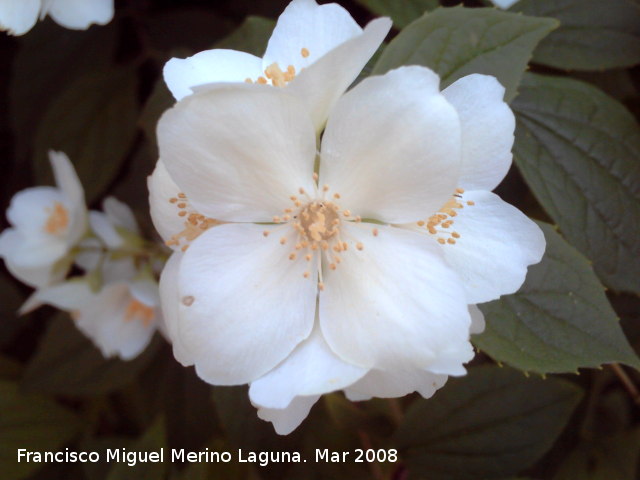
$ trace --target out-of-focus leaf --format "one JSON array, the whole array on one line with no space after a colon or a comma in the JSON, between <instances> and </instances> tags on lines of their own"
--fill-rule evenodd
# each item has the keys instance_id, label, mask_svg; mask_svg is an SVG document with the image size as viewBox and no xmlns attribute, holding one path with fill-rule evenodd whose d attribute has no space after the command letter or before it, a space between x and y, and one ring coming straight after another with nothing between
<instances>
[{"instance_id":1,"label":"out-of-focus leaf","mask_svg":"<svg viewBox=\"0 0 640 480\"><path fill-rule=\"evenodd\" d=\"M558 470L553 480L633 480L637 479L637 465L640 452L640 429L635 429L607 437L601 438L592 442L586 442L578 446L567 458Z\"/></svg>"},{"instance_id":2,"label":"out-of-focus leaf","mask_svg":"<svg viewBox=\"0 0 640 480\"><path fill-rule=\"evenodd\" d=\"M377 15L382 16L388 16L392 18L394 27L400 29L404 28L413 21L421 16L427 11L437 8L440 4L439 0L355 0L359 3Z\"/></svg>"},{"instance_id":3,"label":"out-of-focus leaf","mask_svg":"<svg viewBox=\"0 0 640 480\"><path fill-rule=\"evenodd\" d=\"M5 380L9 380L16 381L20 378L23 368L22 364L15 360L9 357L0 354L0 379Z\"/></svg>"},{"instance_id":4,"label":"out-of-focus leaf","mask_svg":"<svg viewBox=\"0 0 640 480\"><path fill-rule=\"evenodd\" d=\"M142 26L152 47L161 50L170 51L177 48L187 48L195 52L210 48L213 42L230 30L232 26L232 22L205 8L187 8L183 9L175 9L155 14L144 16Z\"/></svg>"},{"instance_id":5,"label":"out-of-focus leaf","mask_svg":"<svg viewBox=\"0 0 640 480\"><path fill-rule=\"evenodd\" d=\"M16 285L15 281L6 275L0 273L0 348L7 346L14 338L14 337L27 320L17 317L17 311L26 298Z\"/></svg>"},{"instance_id":6,"label":"out-of-focus leaf","mask_svg":"<svg viewBox=\"0 0 640 480\"><path fill-rule=\"evenodd\" d=\"M467 74L478 73L495 76L506 89L505 99L509 101L515 96L523 73L538 42L557 26L558 22L552 19L531 17L504 12L491 8L482 9L457 7L453 8L439 8L412 23L390 42L374 68L374 74L381 74L403 65L422 65L430 68L440 75L443 88Z\"/></svg>"},{"instance_id":7,"label":"out-of-focus leaf","mask_svg":"<svg viewBox=\"0 0 640 480\"><path fill-rule=\"evenodd\" d=\"M542 373L574 372L581 367L597 367L604 363L621 362L640 368L640 361L626 339L617 318L604 293L604 289L587 260L556 233L550 225L541 224L547 243L546 251L541 263L530 267L525 283L518 292L480 306L486 318L486 331L473 338L475 344L495 359L523 370Z\"/></svg>"},{"instance_id":8,"label":"out-of-focus leaf","mask_svg":"<svg viewBox=\"0 0 640 480\"><path fill-rule=\"evenodd\" d=\"M527 15L557 18L561 23L560 27L540 43L534 54L534 61L540 63L562 69L599 70L632 66L640 62L640 6L629 0L520 0L510 9Z\"/></svg>"},{"instance_id":9,"label":"out-of-focus leaf","mask_svg":"<svg viewBox=\"0 0 640 480\"><path fill-rule=\"evenodd\" d=\"M100 452L100 461L95 463L91 462L83 463L82 467L87 479L94 480L102 480L107 478L110 469L113 464L112 462L107 462L106 453L107 449L132 449L132 444L136 441L129 438L123 437L94 437L82 441L78 447L78 451L96 452Z\"/></svg>"},{"instance_id":10,"label":"out-of-focus leaf","mask_svg":"<svg viewBox=\"0 0 640 480\"><path fill-rule=\"evenodd\" d=\"M159 341L155 341L139 356L133 360L126 362L116 359L105 359L99 351L75 326L64 314L60 314L52 323L42 339L36 354L31 358L22 381L22 386L25 390L46 393L72 395L94 395L107 393L118 389L133 381L152 359L157 349Z\"/></svg>"},{"instance_id":11,"label":"out-of-focus leaf","mask_svg":"<svg viewBox=\"0 0 640 480\"><path fill-rule=\"evenodd\" d=\"M232 34L215 44L215 48L221 48L239 50L261 57L264 53L266 49L267 43L275 26L275 21L257 16L249 16Z\"/></svg>"},{"instance_id":12,"label":"out-of-focus leaf","mask_svg":"<svg viewBox=\"0 0 640 480\"><path fill-rule=\"evenodd\" d=\"M165 414L169 439L169 448L183 448L190 451L198 451L211 437L216 427L215 414L209 385L197 377L193 368L185 368L172 359L166 373L165 381L171 387L166 397Z\"/></svg>"},{"instance_id":13,"label":"out-of-focus leaf","mask_svg":"<svg viewBox=\"0 0 640 480\"><path fill-rule=\"evenodd\" d=\"M428 478L432 480L460 480L495 479L507 477L527 468L549 449L568 421L582 394L581 389L570 383L555 379L528 378L514 370L490 366L471 369L467 376L450 380L447 386L430 399L416 401L408 411L396 435L397 445L403 452L410 470L410 478Z\"/></svg>"},{"instance_id":14,"label":"out-of-focus leaf","mask_svg":"<svg viewBox=\"0 0 640 480\"><path fill-rule=\"evenodd\" d=\"M166 85L162 77L156 83L151 94L147 100L140 116L138 123L143 130L149 142L151 152L157 160L158 154L156 131L158 121L164 112L175 104L175 100Z\"/></svg>"},{"instance_id":15,"label":"out-of-focus leaf","mask_svg":"<svg viewBox=\"0 0 640 480\"><path fill-rule=\"evenodd\" d=\"M10 89L10 116L15 134L17 158L26 159L33 148L33 139L42 116L51 101L57 97L73 80L89 72L107 69L115 55L117 26L114 22L109 25L82 31L76 31L62 28L52 21L39 22L27 35L20 37L20 48L13 67Z\"/></svg>"},{"instance_id":16,"label":"out-of-focus leaf","mask_svg":"<svg viewBox=\"0 0 640 480\"><path fill-rule=\"evenodd\" d=\"M164 462L156 461L138 462L134 465L129 465L125 462L114 463L106 480L164 480L167 467L170 461L170 452L166 448L164 422L159 418L147 431L143 436L132 444L129 451L138 452L149 452L150 458L153 453L155 455L154 460L159 458L159 453L163 448L165 456Z\"/></svg>"},{"instance_id":17,"label":"out-of-focus leaf","mask_svg":"<svg viewBox=\"0 0 640 480\"><path fill-rule=\"evenodd\" d=\"M558 225L568 241L594 262L595 271L607 285L617 290L640 292L640 181L640 126L623 106L594 87L572 79L527 74L522 82L520 94L513 104L517 117L516 140L514 150L516 162L525 179L544 208Z\"/></svg>"},{"instance_id":18,"label":"out-of-focus leaf","mask_svg":"<svg viewBox=\"0 0 640 480\"><path fill-rule=\"evenodd\" d=\"M52 175L47 152L51 149L63 151L67 154L73 163L84 187L88 203L96 199L114 179L123 163L135 137L138 114L137 93L137 75L135 70L129 69L112 70L84 75L71 82L66 90L50 104L40 123L35 140L34 167L38 183L52 183Z\"/></svg>"},{"instance_id":19,"label":"out-of-focus leaf","mask_svg":"<svg viewBox=\"0 0 640 480\"><path fill-rule=\"evenodd\" d=\"M579 71L573 72L572 77L592 84L599 88L612 97L619 101L624 101L636 97L639 93L629 70L617 69L609 70L597 72Z\"/></svg>"},{"instance_id":20,"label":"out-of-focus leaf","mask_svg":"<svg viewBox=\"0 0 640 480\"><path fill-rule=\"evenodd\" d=\"M17 384L0 380L0 470L3 480L16 480L21 479L43 466L43 463L27 462L25 456L18 463L18 449L25 449L32 452L56 451L72 439L79 429L79 421L73 414L53 401L34 395L24 395L19 393Z\"/></svg>"}]
</instances>

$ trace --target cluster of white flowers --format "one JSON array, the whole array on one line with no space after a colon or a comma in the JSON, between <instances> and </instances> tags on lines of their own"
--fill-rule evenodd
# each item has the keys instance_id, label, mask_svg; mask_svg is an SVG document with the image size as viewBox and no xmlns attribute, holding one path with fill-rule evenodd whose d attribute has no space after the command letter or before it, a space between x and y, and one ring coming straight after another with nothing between
<instances>
[{"instance_id":1,"label":"cluster of white flowers","mask_svg":"<svg viewBox=\"0 0 640 480\"><path fill-rule=\"evenodd\" d=\"M20 309L23 314L45 303L70 312L80 330L84 332L107 357L116 355L123 359L130 359L138 355L148 344L160 321L158 287L154 278L152 260L148 257L133 214L127 206L113 198L107 198L103 203L103 212L86 210L83 189L70 161L63 153L49 152L57 187L34 187L16 193L6 214L11 226L0 234L0 255L8 269L16 278L37 290ZM74 263L87 273L83 276L65 279Z\"/></svg>"},{"instance_id":2,"label":"cluster of white flowers","mask_svg":"<svg viewBox=\"0 0 640 480\"><path fill-rule=\"evenodd\" d=\"M52 17L58 24L70 29L82 30L87 29L92 23L104 25L110 22L114 13L113 0L0 0L0 31L6 30L11 35L22 35L29 31L34 26L38 19L42 19L48 15Z\"/></svg>"},{"instance_id":3,"label":"cluster of white flowers","mask_svg":"<svg viewBox=\"0 0 640 480\"><path fill-rule=\"evenodd\" d=\"M368 78L346 91L387 35L392 23L383 17L361 29L343 8L335 4L318 6L313 0L293 0L279 19L263 58L229 50L212 50L166 64L165 81L178 101L158 122L159 160L149 181L151 213L156 228L173 251L159 282L166 331L179 362L195 366L198 376L214 385L250 384L250 397L261 418L271 421L282 435L297 428L321 394L341 390L352 400L400 396L416 391L428 398L452 375L464 375L464 363L474 357L469 335L485 328L482 315L475 305L518 290L529 266L540 261L546 243L538 226L492 192L510 168L515 117L503 100L504 88L492 77L470 74L440 92L438 76L425 67L409 66Z\"/></svg>"}]
</instances>

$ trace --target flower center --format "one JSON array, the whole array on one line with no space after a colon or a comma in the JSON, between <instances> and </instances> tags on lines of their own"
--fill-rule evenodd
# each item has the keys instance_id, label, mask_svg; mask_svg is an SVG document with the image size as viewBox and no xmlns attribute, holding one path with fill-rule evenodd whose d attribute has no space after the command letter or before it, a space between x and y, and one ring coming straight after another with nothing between
<instances>
[{"instance_id":1,"label":"flower center","mask_svg":"<svg viewBox=\"0 0 640 480\"><path fill-rule=\"evenodd\" d=\"M441 207L439 211L432 215L424 221L418 221L417 224L419 227L423 227L432 235L436 236L438 242L442 245L448 244L451 245L456 244L456 240L460 238L460 234L451 228L455 222L454 218L458 214L457 210L464 209L465 203L461 198L465 191L461 188L457 188L451 198ZM466 206L472 206L476 204L472 201L467 201Z\"/></svg>"},{"instance_id":2,"label":"flower center","mask_svg":"<svg viewBox=\"0 0 640 480\"><path fill-rule=\"evenodd\" d=\"M281 87L285 86L295 78L296 74L296 68L292 65L288 65L285 71L281 69L277 62L274 62L264 70L264 76L259 76L255 81L250 78L245 79L246 83L270 84L277 87ZM302 48L300 53L303 58L306 58L311 54L307 48Z\"/></svg>"},{"instance_id":3,"label":"flower center","mask_svg":"<svg viewBox=\"0 0 640 480\"><path fill-rule=\"evenodd\" d=\"M53 208L45 208L49 215L44 226L44 231L49 234L56 235L66 230L69 224L69 217L67 209L59 202L55 202Z\"/></svg>"},{"instance_id":4,"label":"flower center","mask_svg":"<svg viewBox=\"0 0 640 480\"><path fill-rule=\"evenodd\" d=\"M130 322L136 320L141 322L146 327L150 325L154 319L155 315L154 308L148 306L138 301L139 300L132 299L127 306L125 313L125 321Z\"/></svg>"},{"instance_id":5,"label":"flower center","mask_svg":"<svg viewBox=\"0 0 640 480\"><path fill-rule=\"evenodd\" d=\"M287 223L295 229L296 239L294 249L289 256L289 260L294 261L301 255L308 262L316 261L319 277L318 286L321 291L325 288L322 279L322 258L324 257L330 269L335 270L342 260L340 254L349 250L349 242L342 238L341 226L344 221L360 222L361 218L357 216L353 217L349 210L342 208L335 202L340 199L340 194L334 193L331 200L324 198L331 188L325 184L313 198L302 188L298 189L301 197L294 195L289 197L294 206L283 209L284 216L273 216L273 222L277 224ZM361 242L356 242L354 247L358 250L363 250L364 246ZM280 240L281 245L287 245L287 237L283 236ZM310 271L304 271L303 278L310 278ZM268 229L262 233L266 237L271 233ZM314 181L319 178L314 174ZM375 236L378 230L374 229Z\"/></svg>"},{"instance_id":6,"label":"flower center","mask_svg":"<svg viewBox=\"0 0 640 480\"><path fill-rule=\"evenodd\" d=\"M185 193L178 193L176 197L169 198L169 203L174 204L178 210L177 215L184 219L184 229L165 242L166 246L180 246L183 252L187 250L190 243L205 231L214 226L223 223L215 219L210 218L198 213L191 207Z\"/></svg>"}]
</instances>

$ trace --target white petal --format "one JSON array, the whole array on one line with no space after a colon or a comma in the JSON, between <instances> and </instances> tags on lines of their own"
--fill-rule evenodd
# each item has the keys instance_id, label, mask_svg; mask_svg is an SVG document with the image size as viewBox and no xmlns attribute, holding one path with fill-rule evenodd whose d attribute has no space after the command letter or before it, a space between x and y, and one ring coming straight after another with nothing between
<instances>
[{"instance_id":1,"label":"white petal","mask_svg":"<svg viewBox=\"0 0 640 480\"><path fill-rule=\"evenodd\" d=\"M446 356L449 365L452 351L461 355L451 366L451 373L458 372L462 363L473 357L468 343L470 320L463 290L456 275L445 262L434 242L425 242L423 235L393 227L378 227L378 236L371 235L371 224L351 224L343 226L341 233L347 238L361 242L365 248L360 252L354 248L342 255L342 261L334 271L328 270L324 275L325 290L319 297L320 324L326 341L333 351L345 361L366 368L374 368L390 371L409 369L431 370L435 373L446 373L439 364L441 356Z\"/></svg>"},{"instance_id":2,"label":"white petal","mask_svg":"<svg viewBox=\"0 0 640 480\"><path fill-rule=\"evenodd\" d=\"M328 121L322 142L320 172L321 184L327 184L342 196L341 205L364 218L373 218L394 224L420 219L425 208L436 211L455 190L460 163L460 129L456 111L438 91L438 75L423 67L412 66L396 69L383 76L366 78L338 101Z\"/></svg>"},{"instance_id":3,"label":"white petal","mask_svg":"<svg viewBox=\"0 0 640 480\"><path fill-rule=\"evenodd\" d=\"M263 236L264 225L225 224L205 232L192 243L182 259L179 276L180 301L179 320L179 335L184 346L192 354L198 375L207 382L218 385L242 384L253 381L266 373L287 357L295 347L311 333L315 316L316 294L315 272L310 270L310 278L306 279L302 276L309 266L302 258L292 262L288 258L295 242L294 229L287 226L274 229L268 237ZM287 238L287 245L280 245L280 237Z\"/></svg>"},{"instance_id":4,"label":"white petal","mask_svg":"<svg viewBox=\"0 0 640 480\"><path fill-rule=\"evenodd\" d=\"M66 311L77 310L86 306L94 302L97 297L91 290L88 284L82 281L70 281L41 289L35 293L35 297L39 302L47 304Z\"/></svg>"},{"instance_id":5,"label":"white petal","mask_svg":"<svg viewBox=\"0 0 640 480\"><path fill-rule=\"evenodd\" d=\"M395 372L386 372L379 370L371 370L367 375L345 390L346 397L353 401L360 401L367 400L373 397L386 398L391 398L400 397L416 391L420 393L424 398L429 398L440 388L446 383L448 376L434 374L430 372L413 369Z\"/></svg>"},{"instance_id":6,"label":"white petal","mask_svg":"<svg viewBox=\"0 0 640 480\"><path fill-rule=\"evenodd\" d=\"M485 328L486 323L485 322L484 315L476 305L469 305L469 310L471 317L471 323L470 334L479 334L483 332Z\"/></svg>"},{"instance_id":7,"label":"white petal","mask_svg":"<svg viewBox=\"0 0 640 480\"><path fill-rule=\"evenodd\" d=\"M276 62L285 71L288 65L294 65L297 72L319 59L332 49L362 32L362 30L345 9L339 5L334 3L319 5L313 0L292 0L280 16L268 44L264 57L264 68ZM305 58L301 53L303 48L308 50L309 55Z\"/></svg>"},{"instance_id":8,"label":"white petal","mask_svg":"<svg viewBox=\"0 0 640 480\"><path fill-rule=\"evenodd\" d=\"M67 253L68 249L64 240L53 236L49 238L43 235L35 235L31 236L20 230L10 228L3 231L0 237L0 257L4 258L7 265L11 264L18 272L25 271L30 271L43 272L50 268Z\"/></svg>"},{"instance_id":9,"label":"white petal","mask_svg":"<svg viewBox=\"0 0 640 480\"><path fill-rule=\"evenodd\" d=\"M268 373L252 383L249 392L252 403L264 407L281 409L287 407L295 397L315 395L326 393L341 389L353 383L366 374L367 370L346 363L334 354L325 342L317 322L312 334L303 342L279 365Z\"/></svg>"},{"instance_id":10,"label":"white petal","mask_svg":"<svg viewBox=\"0 0 640 480\"><path fill-rule=\"evenodd\" d=\"M184 229L184 218L178 215L178 210L175 203L170 202L170 198L176 198L180 190L168 173L161 159L159 159L153 172L148 178L149 200L151 218L156 229L164 241L168 241L171 237Z\"/></svg>"},{"instance_id":11,"label":"white petal","mask_svg":"<svg viewBox=\"0 0 640 480\"><path fill-rule=\"evenodd\" d=\"M130 292L133 298L146 305L153 306L157 306L160 304L159 291L159 286L155 279L149 276L150 277L140 277L128 283Z\"/></svg>"},{"instance_id":12,"label":"white petal","mask_svg":"<svg viewBox=\"0 0 640 480\"><path fill-rule=\"evenodd\" d=\"M355 36L330 51L299 73L287 87L301 97L306 103L310 112L317 130L320 131L324 126L331 110L338 99L355 79L381 44L388 33L392 24L388 18L379 18L369 23L361 34Z\"/></svg>"},{"instance_id":13,"label":"white petal","mask_svg":"<svg viewBox=\"0 0 640 480\"><path fill-rule=\"evenodd\" d=\"M503 201L494 193L483 191L468 191L463 194L462 203L466 205L457 215L451 228L460 234L455 245L446 244L441 246L447 261L458 273L463 283L469 304L481 303L496 299L502 295L516 292L525 280L528 266L539 262L543 255L546 243L543 233L537 225L516 208ZM474 206L466 206L467 201L475 202Z\"/></svg>"},{"instance_id":14,"label":"white petal","mask_svg":"<svg viewBox=\"0 0 640 480\"><path fill-rule=\"evenodd\" d=\"M0 0L0 31L6 30L13 35L22 35L31 29L37 22L41 6L41 0Z\"/></svg>"},{"instance_id":15,"label":"white petal","mask_svg":"<svg viewBox=\"0 0 640 480\"><path fill-rule=\"evenodd\" d=\"M84 204L84 190L72 164L66 154L54 151L49 151L49 156L56 183L59 188L72 204Z\"/></svg>"},{"instance_id":16,"label":"white petal","mask_svg":"<svg viewBox=\"0 0 640 480\"><path fill-rule=\"evenodd\" d=\"M47 13L59 24L67 28L79 30L86 29L92 24L104 25L110 22L114 13L113 0L53 0L48 2L48 6L45 13Z\"/></svg>"},{"instance_id":17,"label":"white petal","mask_svg":"<svg viewBox=\"0 0 640 480\"><path fill-rule=\"evenodd\" d=\"M196 94L186 98L164 114L158 125L158 136L160 155L171 177L186 195L195 209L208 217L229 221L269 221L290 204L288 197L296 193L301 186L311 192L313 167L316 151L315 132L308 114L298 98L285 94L281 89L268 86L238 84Z\"/></svg>"},{"instance_id":18,"label":"white petal","mask_svg":"<svg viewBox=\"0 0 640 480\"><path fill-rule=\"evenodd\" d=\"M164 79L170 91L178 101L193 93L192 87L218 82L243 82L248 78L254 81L263 74L262 59L247 53L233 50L221 49L214 49L201 52L185 59L173 58L166 63L163 70Z\"/></svg>"},{"instance_id":19,"label":"white petal","mask_svg":"<svg viewBox=\"0 0 640 480\"><path fill-rule=\"evenodd\" d=\"M133 212L129 206L113 197L106 197L102 204L104 213L112 224L115 226L121 227L133 233L139 233L139 229Z\"/></svg>"},{"instance_id":20,"label":"white petal","mask_svg":"<svg viewBox=\"0 0 640 480\"><path fill-rule=\"evenodd\" d=\"M122 246L124 241L123 239L116 230L114 225L112 224L104 213L96 211L89 211L89 220L92 230L109 249L116 249Z\"/></svg>"},{"instance_id":21,"label":"white petal","mask_svg":"<svg viewBox=\"0 0 640 480\"><path fill-rule=\"evenodd\" d=\"M503 9L507 9L519 1L520 0L491 0L495 6L499 7Z\"/></svg>"},{"instance_id":22,"label":"white petal","mask_svg":"<svg viewBox=\"0 0 640 480\"><path fill-rule=\"evenodd\" d=\"M503 99L505 90L495 77L477 74L473 74L459 79L442 92L445 97L457 110L462 128L462 166L459 187L471 190L493 190L502 180L507 173L512 162L511 150L514 140L515 116Z\"/></svg>"},{"instance_id":23,"label":"white petal","mask_svg":"<svg viewBox=\"0 0 640 480\"><path fill-rule=\"evenodd\" d=\"M7 218L12 225L29 237L51 237L54 235L47 235L45 231L45 226L51 214L56 203L61 204L68 212L70 208L69 202L65 196L57 189L53 187L43 186L38 186L25 189L16 193L11 200L10 206L7 210Z\"/></svg>"},{"instance_id":24,"label":"white petal","mask_svg":"<svg viewBox=\"0 0 640 480\"><path fill-rule=\"evenodd\" d=\"M297 397L291 402L287 408L283 409L278 409L258 408L258 417L264 420L272 423L276 432L281 435L287 435L297 428L308 415L312 407L318 400L320 396L311 396L307 397Z\"/></svg>"},{"instance_id":25,"label":"white petal","mask_svg":"<svg viewBox=\"0 0 640 480\"><path fill-rule=\"evenodd\" d=\"M161 307L162 309L162 323L161 328L172 344L175 358L184 366L189 366L194 364L188 350L182 345L180 337L178 334L179 324L179 307L180 297L178 287L179 273L179 269L183 254L180 252L174 252L167 261L161 275L159 285Z\"/></svg>"}]
</instances>

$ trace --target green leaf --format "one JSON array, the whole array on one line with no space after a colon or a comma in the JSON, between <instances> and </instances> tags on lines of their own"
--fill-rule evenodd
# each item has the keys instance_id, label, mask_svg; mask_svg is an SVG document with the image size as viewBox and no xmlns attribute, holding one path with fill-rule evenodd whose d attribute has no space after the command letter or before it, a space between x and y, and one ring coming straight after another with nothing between
<instances>
[{"instance_id":1,"label":"green leaf","mask_svg":"<svg viewBox=\"0 0 640 480\"><path fill-rule=\"evenodd\" d=\"M571 383L556 379L526 378L522 373L508 369L489 366L470 369L466 377L452 379L447 386L430 399L416 401L408 411L396 435L397 447L403 451L410 471L410 478L428 478L432 480L470 480L503 478L524 470L547 451L564 428L582 395L581 389Z\"/></svg>"},{"instance_id":2,"label":"green leaf","mask_svg":"<svg viewBox=\"0 0 640 480\"><path fill-rule=\"evenodd\" d=\"M267 44L275 25L275 21L257 16L248 16L245 20L234 32L227 37L216 43L215 48L221 48L238 50L262 57L266 49Z\"/></svg>"},{"instance_id":3,"label":"green leaf","mask_svg":"<svg viewBox=\"0 0 640 480\"><path fill-rule=\"evenodd\" d=\"M530 267L525 283L518 292L480 306L486 318L486 331L473 338L475 345L495 359L523 370L541 373L574 372L581 367L597 367L604 363L619 362L640 368L640 361L629 345L601 285L587 260L564 240L548 224L541 224L547 243L546 251L541 263Z\"/></svg>"},{"instance_id":4,"label":"green leaf","mask_svg":"<svg viewBox=\"0 0 640 480\"><path fill-rule=\"evenodd\" d=\"M511 10L534 16L557 18L561 23L560 27L540 43L534 54L535 62L566 70L599 70L632 66L640 62L640 6L628 0L520 0Z\"/></svg>"},{"instance_id":5,"label":"green leaf","mask_svg":"<svg viewBox=\"0 0 640 480\"><path fill-rule=\"evenodd\" d=\"M118 359L105 359L99 351L75 326L64 314L60 314L53 321L42 339L36 354L31 358L22 381L24 390L55 394L76 395L94 395L108 393L123 387L134 380L137 376L151 361L158 347L158 341L154 342L139 356L131 361L125 362Z\"/></svg>"},{"instance_id":6,"label":"green leaf","mask_svg":"<svg viewBox=\"0 0 640 480\"><path fill-rule=\"evenodd\" d=\"M75 31L63 28L51 21L44 21L37 24L28 34L19 38L20 46L11 71L10 97L10 117L15 135L17 157L21 160L29 159L33 146L33 139L41 118L51 101L57 97L68 85L72 80L89 72L107 69L115 55L116 46L117 22L84 31Z\"/></svg>"},{"instance_id":7,"label":"green leaf","mask_svg":"<svg viewBox=\"0 0 640 480\"><path fill-rule=\"evenodd\" d=\"M568 456L558 470L552 480L573 480L577 479L584 480L634 480L638 478L636 474L638 458L640 453L640 429L635 429L581 444Z\"/></svg>"},{"instance_id":8,"label":"green leaf","mask_svg":"<svg viewBox=\"0 0 640 480\"><path fill-rule=\"evenodd\" d=\"M140 453L149 452L150 458L152 454L156 454L155 458L159 458L159 452L165 448L165 455L164 462L149 461L147 462L138 462L134 465L130 465L125 462L115 463L109 473L107 480L164 480L168 464L170 460L170 453L166 448L164 422L160 418L152 425L142 437L132 444L127 451L140 452Z\"/></svg>"},{"instance_id":9,"label":"green leaf","mask_svg":"<svg viewBox=\"0 0 640 480\"><path fill-rule=\"evenodd\" d=\"M71 82L66 90L52 102L44 115L35 138L34 168L38 183L52 183L52 175L47 152L51 149L63 151L68 155L75 167L84 188L88 204L99 197L114 179L130 150L136 134L136 124L138 116L137 91L137 76L135 70L112 70L84 75Z\"/></svg>"},{"instance_id":10,"label":"green leaf","mask_svg":"<svg viewBox=\"0 0 640 480\"><path fill-rule=\"evenodd\" d=\"M355 0L359 3L377 15L391 17L395 28L402 29L421 16L427 11L437 8L440 4L439 0Z\"/></svg>"},{"instance_id":11,"label":"green leaf","mask_svg":"<svg viewBox=\"0 0 640 480\"><path fill-rule=\"evenodd\" d=\"M620 104L592 86L570 79L527 74L523 80L520 96L512 103L517 116L516 140L514 148L515 160L526 181L543 207L560 228L567 240L594 262L596 272L607 285L617 290L640 291L640 183L640 128L630 113Z\"/></svg>"},{"instance_id":12,"label":"green leaf","mask_svg":"<svg viewBox=\"0 0 640 480\"><path fill-rule=\"evenodd\" d=\"M18 462L18 449L25 449L32 452L56 451L63 446L75 436L80 426L78 419L70 412L49 399L33 395L24 395L19 393L17 384L5 381L0 381L0 470L3 480L17 480L23 478L43 466L43 463L27 462L25 458Z\"/></svg>"},{"instance_id":13,"label":"green leaf","mask_svg":"<svg viewBox=\"0 0 640 480\"><path fill-rule=\"evenodd\" d=\"M499 11L492 8L481 9L457 8L440 8L425 15L411 24L392 40L381 56L374 69L374 74L381 74L403 65L422 65L430 68L440 75L443 88L464 76L474 73L494 75L506 89L505 99L509 101L515 96L523 73L538 42L558 25L556 20L530 17Z\"/></svg>"}]
</instances>

